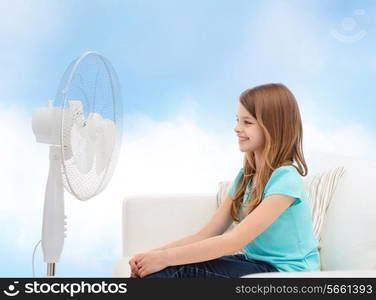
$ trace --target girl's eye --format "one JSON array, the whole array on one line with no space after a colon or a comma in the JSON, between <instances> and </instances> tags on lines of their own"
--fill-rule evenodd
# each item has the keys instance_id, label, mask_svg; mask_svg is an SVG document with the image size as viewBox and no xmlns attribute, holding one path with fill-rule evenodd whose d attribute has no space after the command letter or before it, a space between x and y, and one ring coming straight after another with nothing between
<instances>
[{"instance_id":1,"label":"girl's eye","mask_svg":"<svg viewBox=\"0 0 376 300\"><path fill-rule=\"evenodd\" d=\"M251 124L253 123L249 122L245 121L246 124ZM236 119L236 123L237 122L240 120Z\"/></svg>"}]
</instances>

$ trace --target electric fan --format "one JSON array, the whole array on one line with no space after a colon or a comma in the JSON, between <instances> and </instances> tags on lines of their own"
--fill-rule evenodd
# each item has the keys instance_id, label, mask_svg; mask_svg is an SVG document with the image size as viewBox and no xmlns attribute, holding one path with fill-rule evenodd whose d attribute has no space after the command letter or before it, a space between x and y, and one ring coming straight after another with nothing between
<instances>
[{"instance_id":1,"label":"electric fan","mask_svg":"<svg viewBox=\"0 0 376 300\"><path fill-rule=\"evenodd\" d=\"M54 101L48 100L48 107L41 107L34 111L32 118L32 129L39 143L49 144L49 159L50 163L44 202L42 232L42 245L44 261L47 265L47 276L55 276L55 265L59 260L63 249L66 227L66 216L64 212L64 188L79 200L88 200L97 195L104 190L112 176L118 159L121 144L122 128L122 108L120 87L117 76L110 62L102 55L94 51L90 51L85 53L71 63L66 70L62 78Z\"/></svg>"}]
</instances>

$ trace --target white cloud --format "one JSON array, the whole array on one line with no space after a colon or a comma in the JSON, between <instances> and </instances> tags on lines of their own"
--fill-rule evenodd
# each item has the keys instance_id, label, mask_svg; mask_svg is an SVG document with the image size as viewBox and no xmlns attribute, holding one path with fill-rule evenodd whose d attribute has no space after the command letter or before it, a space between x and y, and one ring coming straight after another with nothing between
<instances>
[{"instance_id":1,"label":"white cloud","mask_svg":"<svg viewBox=\"0 0 376 300\"><path fill-rule=\"evenodd\" d=\"M121 256L121 209L123 197L134 195L204 193L216 193L219 181L233 179L242 163L242 153L238 151L237 142L231 130L227 133L209 132L198 127L195 122L194 107L186 118L184 111L189 106L188 102L170 121L156 121L143 114L129 116L125 118L126 127L123 145L118 164L109 186L98 196L88 201L78 201L66 191L65 196L65 210L68 217L68 233L61 261L62 265L71 264L77 266L77 270L87 267L87 275L91 275L95 267L98 272L104 272L103 265L111 261L115 262ZM0 111L0 135L3 139L0 161L0 179L2 183L2 208L0 212L0 218L2 230L2 244L12 247L14 255L31 255L34 246L41 236L42 213L45 188L48 170L48 145L36 144L31 127L31 115L17 108L1 106ZM304 126L305 156L309 165L313 165L319 156L330 153L367 156L376 149L374 136L359 124L351 125L337 129L320 128L308 119ZM302 106L302 114L312 116L317 113L313 107ZM37 262L37 269L41 269L40 258ZM75 270L71 268L69 275L74 276ZM106 276L112 271L107 270Z\"/></svg>"},{"instance_id":2,"label":"white cloud","mask_svg":"<svg viewBox=\"0 0 376 300\"><path fill-rule=\"evenodd\" d=\"M297 99L303 99L299 103L300 111L303 122L303 136L304 152L309 168L309 175L315 173L318 161L321 157L329 155L354 157L371 161L374 161L374 154L376 151L376 138L374 133L369 128L362 124L356 123L351 123L339 124L335 115L329 115L319 103L327 103L330 99L317 99L302 88L296 92Z\"/></svg>"},{"instance_id":3,"label":"white cloud","mask_svg":"<svg viewBox=\"0 0 376 300\"><path fill-rule=\"evenodd\" d=\"M352 124L346 125L340 128L325 128L323 127L319 128L312 123L305 123L304 128L304 134L305 156L310 158L313 163L310 172L314 172L319 158L328 155L334 155L354 157L371 161L375 161L374 156L376 149L376 139L374 134L361 124Z\"/></svg>"}]
</instances>

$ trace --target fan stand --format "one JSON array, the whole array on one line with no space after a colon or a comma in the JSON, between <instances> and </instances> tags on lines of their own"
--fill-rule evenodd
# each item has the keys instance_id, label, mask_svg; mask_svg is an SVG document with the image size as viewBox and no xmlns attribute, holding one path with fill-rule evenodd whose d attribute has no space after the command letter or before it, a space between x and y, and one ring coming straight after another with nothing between
<instances>
[{"instance_id":1,"label":"fan stand","mask_svg":"<svg viewBox=\"0 0 376 300\"><path fill-rule=\"evenodd\" d=\"M88 51L72 62L65 71L60 81L55 100L48 100L48 107L40 107L33 113L32 122L32 129L37 142L49 145L49 169L44 202L41 246L43 252L44 262L47 266L47 276L55 276L55 268L60 259L66 235L67 217L64 213L64 188L79 200L87 200L98 194L105 188L113 174L115 164L118 158L122 128L122 112L121 93L118 78L115 71L109 61L97 52ZM95 183L90 185L86 194L77 194L70 181L70 176L75 176L75 181L83 179ZM77 149L87 155L75 160L72 142L72 135L73 125L76 125L76 129L74 144ZM96 178L84 175L90 168L94 158L96 163ZM103 116L98 112L106 108ZM33 275L34 273L34 259L35 247L33 255ZM90 110L84 115L84 107ZM86 145L76 143L87 142ZM97 94L104 97L97 98ZM85 97L82 102L80 97ZM69 160L69 166L65 165ZM108 104L108 108L104 105Z\"/></svg>"},{"instance_id":2,"label":"fan stand","mask_svg":"<svg viewBox=\"0 0 376 300\"><path fill-rule=\"evenodd\" d=\"M47 263L47 276L49 277L53 276L51 277L55 276L55 263Z\"/></svg>"},{"instance_id":3,"label":"fan stand","mask_svg":"<svg viewBox=\"0 0 376 300\"><path fill-rule=\"evenodd\" d=\"M66 224L64 212L64 192L62 182L61 167L60 169L61 161L61 146L50 145L50 150L49 157L50 161L48 178L47 182L43 212L42 241L42 245L45 263L47 263L47 276L55 276L55 264L59 261L63 248L65 235L64 231L66 230L65 226Z\"/></svg>"}]
</instances>

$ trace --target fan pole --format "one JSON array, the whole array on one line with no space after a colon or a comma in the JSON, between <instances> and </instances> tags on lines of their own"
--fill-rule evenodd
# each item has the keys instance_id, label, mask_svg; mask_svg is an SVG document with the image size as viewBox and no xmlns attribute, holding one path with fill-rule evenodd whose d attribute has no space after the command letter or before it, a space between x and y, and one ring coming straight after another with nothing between
<instances>
[{"instance_id":1,"label":"fan pole","mask_svg":"<svg viewBox=\"0 0 376 300\"><path fill-rule=\"evenodd\" d=\"M55 263L47 263L47 276L55 276Z\"/></svg>"},{"instance_id":2,"label":"fan pole","mask_svg":"<svg viewBox=\"0 0 376 300\"><path fill-rule=\"evenodd\" d=\"M43 213L42 240L42 246L44 258L44 262L47 263L47 276L55 276L55 265L59 260L63 249L65 234L64 232L66 223L64 213L64 194L61 171L61 146L50 145L50 151L49 156L50 160L49 171L45 195L45 199Z\"/></svg>"}]
</instances>

